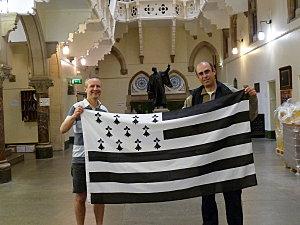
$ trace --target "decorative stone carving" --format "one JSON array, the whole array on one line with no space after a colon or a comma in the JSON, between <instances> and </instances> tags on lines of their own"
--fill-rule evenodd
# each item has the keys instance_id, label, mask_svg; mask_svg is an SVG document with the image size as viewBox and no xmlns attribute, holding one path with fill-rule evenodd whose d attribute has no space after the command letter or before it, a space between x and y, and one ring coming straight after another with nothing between
<instances>
[{"instance_id":1,"label":"decorative stone carving","mask_svg":"<svg viewBox=\"0 0 300 225\"><path fill-rule=\"evenodd\" d=\"M13 79L14 74L13 76L11 73L12 68L7 65L3 64L0 64L0 87L2 87L3 81L6 79Z\"/></svg>"},{"instance_id":2,"label":"decorative stone carving","mask_svg":"<svg viewBox=\"0 0 300 225\"><path fill-rule=\"evenodd\" d=\"M174 63L175 54L176 52L175 53L176 49L176 20L174 19L172 20L171 35L171 52L170 56L171 60L171 63Z\"/></svg>"},{"instance_id":3,"label":"decorative stone carving","mask_svg":"<svg viewBox=\"0 0 300 225\"><path fill-rule=\"evenodd\" d=\"M10 13L6 14L1 14L0 21L0 26L1 36L3 37L7 36L8 33L15 30L17 27L17 14L15 13Z\"/></svg>"},{"instance_id":4,"label":"decorative stone carving","mask_svg":"<svg viewBox=\"0 0 300 225\"><path fill-rule=\"evenodd\" d=\"M147 95L147 85L149 80L149 76L146 72L142 71L141 71L134 75L131 81L130 82L130 88L129 95Z\"/></svg>"},{"instance_id":5,"label":"decorative stone carving","mask_svg":"<svg viewBox=\"0 0 300 225\"><path fill-rule=\"evenodd\" d=\"M140 64L143 64L144 56L145 55L139 55Z\"/></svg>"},{"instance_id":6,"label":"decorative stone carving","mask_svg":"<svg viewBox=\"0 0 300 225\"><path fill-rule=\"evenodd\" d=\"M46 42L46 48L47 54L47 58L51 58L51 55L55 53L56 53L57 49L58 42Z\"/></svg>"},{"instance_id":7,"label":"decorative stone carving","mask_svg":"<svg viewBox=\"0 0 300 225\"><path fill-rule=\"evenodd\" d=\"M142 56L143 56L142 59L140 56L140 63L143 64L143 60L144 58L143 39L143 34L142 23L140 19L138 22L139 39L139 55Z\"/></svg>"},{"instance_id":8,"label":"decorative stone carving","mask_svg":"<svg viewBox=\"0 0 300 225\"><path fill-rule=\"evenodd\" d=\"M187 87L187 82L184 78L183 74L176 70L173 70L169 72L170 76L170 81L172 85L172 87L166 87L165 91L166 91L167 94L186 94L188 90Z\"/></svg>"},{"instance_id":9,"label":"decorative stone carving","mask_svg":"<svg viewBox=\"0 0 300 225\"><path fill-rule=\"evenodd\" d=\"M37 93L39 94L44 93L48 93L48 88L54 85L52 80L50 78L46 77L32 77L34 78L30 78L29 85L30 86L34 87Z\"/></svg>"},{"instance_id":10,"label":"decorative stone carving","mask_svg":"<svg viewBox=\"0 0 300 225\"><path fill-rule=\"evenodd\" d=\"M206 1L184 0L186 1L167 0L157 1L149 0L145 0L141 1L135 0L137 1L118 1L115 10L115 16L116 20L123 22L130 22L136 20L143 19L141 20L148 19L155 19L155 17L162 19L169 19L173 18L190 20L198 17Z\"/></svg>"},{"instance_id":11,"label":"decorative stone carving","mask_svg":"<svg viewBox=\"0 0 300 225\"><path fill-rule=\"evenodd\" d=\"M175 53L174 55L170 55L171 63L174 63L175 59Z\"/></svg>"}]
</instances>

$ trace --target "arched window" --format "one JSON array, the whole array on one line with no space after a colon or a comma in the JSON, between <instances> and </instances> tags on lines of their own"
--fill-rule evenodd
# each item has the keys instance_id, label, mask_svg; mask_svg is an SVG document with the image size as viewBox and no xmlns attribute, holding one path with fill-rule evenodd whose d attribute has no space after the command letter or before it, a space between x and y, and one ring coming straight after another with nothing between
<instances>
[{"instance_id":1,"label":"arched window","mask_svg":"<svg viewBox=\"0 0 300 225\"><path fill-rule=\"evenodd\" d=\"M166 94L184 94L186 93L188 89L187 88L186 83L181 73L175 70L171 71L170 71L169 75L171 83L172 83L173 87L171 88L164 86L166 87L165 90Z\"/></svg>"},{"instance_id":2,"label":"arched window","mask_svg":"<svg viewBox=\"0 0 300 225\"><path fill-rule=\"evenodd\" d=\"M146 73L142 71L140 71L135 75L131 81L130 88L130 95L147 95L147 86L149 79L149 75Z\"/></svg>"}]
</instances>

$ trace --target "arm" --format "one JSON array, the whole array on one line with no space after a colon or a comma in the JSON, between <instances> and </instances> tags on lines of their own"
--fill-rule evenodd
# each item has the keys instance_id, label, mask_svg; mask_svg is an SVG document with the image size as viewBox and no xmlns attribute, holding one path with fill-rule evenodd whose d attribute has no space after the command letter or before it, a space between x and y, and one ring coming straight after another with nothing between
<instances>
[{"instance_id":1,"label":"arm","mask_svg":"<svg viewBox=\"0 0 300 225\"><path fill-rule=\"evenodd\" d=\"M80 117L81 113L83 112L83 108L80 106L76 108L75 109L72 115L68 115L64 121L61 125L60 128L60 132L64 134L65 133L70 130L70 129L76 120L76 119Z\"/></svg>"},{"instance_id":2,"label":"arm","mask_svg":"<svg viewBox=\"0 0 300 225\"><path fill-rule=\"evenodd\" d=\"M191 95L187 97L184 103L183 108L191 107L192 105L192 95Z\"/></svg>"},{"instance_id":3,"label":"arm","mask_svg":"<svg viewBox=\"0 0 300 225\"><path fill-rule=\"evenodd\" d=\"M249 94L249 113L250 121L252 121L257 117L258 113L258 103L257 94L254 88L249 86L247 86L244 90L246 94ZM239 90L229 85L224 84L233 92L237 92Z\"/></svg>"},{"instance_id":4,"label":"arm","mask_svg":"<svg viewBox=\"0 0 300 225\"><path fill-rule=\"evenodd\" d=\"M257 94L254 88L248 86L244 89L246 94L249 94L250 98L249 96L249 113L250 121L252 121L257 117L258 113L258 103Z\"/></svg>"}]
</instances>

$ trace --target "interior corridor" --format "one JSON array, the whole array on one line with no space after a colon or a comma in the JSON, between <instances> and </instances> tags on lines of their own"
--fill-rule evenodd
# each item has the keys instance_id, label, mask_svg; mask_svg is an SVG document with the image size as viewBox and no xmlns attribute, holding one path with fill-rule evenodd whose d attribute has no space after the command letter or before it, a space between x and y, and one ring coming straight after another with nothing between
<instances>
[{"instance_id":1,"label":"interior corridor","mask_svg":"<svg viewBox=\"0 0 300 225\"><path fill-rule=\"evenodd\" d=\"M25 153L25 161L12 167L13 181L0 185L0 225L75 225L75 216L73 210L73 200L70 171L71 151L55 151L53 159L36 160L34 153ZM258 186L246 189L243 192L244 225L298 225L300 220L300 176L297 176L284 167L283 161L275 153L275 141L264 139L254 139L255 162L258 181ZM107 205L104 220L104 225L201 225L200 198L191 199L171 202L147 204ZM227 225L225 214L223 197L219 193L217 197L220 225ZM86 224L94 224L92 207L88 204L86 219Z\"/></svg>"}]
</instances>

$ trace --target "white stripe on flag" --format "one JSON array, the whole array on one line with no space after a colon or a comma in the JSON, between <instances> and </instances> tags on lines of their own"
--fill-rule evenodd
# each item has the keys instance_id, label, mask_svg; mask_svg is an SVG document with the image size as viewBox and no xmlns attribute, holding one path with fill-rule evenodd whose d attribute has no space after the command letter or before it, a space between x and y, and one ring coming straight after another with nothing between
<instances>
[{"instance_id":1,"label":"white stripe on flag","mask_svg":"<svg viewBox=\"0 0 300 225\"><path fill-rule=\"evenodd\" d=\"M168 126L168 129L171 129L183 126L190 126L195 124L195 120L198 123L204 123L208 122L222 119L240 112L248 111L249 109L249 100L245 100L238 103L236 103L227 107L222 108L214 111L196 115L177 119L175 124L173 120L161 121L165 125L163 126Z\"/></svg>"},{"instance_id":2,"label":"white stripe on flag","mask_svg":"<svg viewBox=\"0 0 300 225\"><path fill-rule=\"evenodd\" d=\"M94 183L90 183L88 191L91 193L120 193L118 192L127 193L148 193L165 192L179 190L202 185L230 180L237 179L245 177L249 175L255 174L255 169L254 164L250 164L250 165L219 171L207 174L197 177L173 181L152 183L137 183L127 184L111 182Z\"/></svg>"},{"instance_id":3,"label":"white stripe on flag","mask_svg":"<svg viewBox=\"0 0 300 225\"><path fill-rule=\"evenodd\" d=\"M201 143L202 144L211 143L224 138L243 133L246 133L251 131L250 124L250 121L239 123L220 130L214 130L214 131L192 136L182 137L174 139L166 140L162 141L163 145L168 147L168 149L174 149L181 148L198 145ZM162 148L159 150L167 150L166 148Z\"/></svg>"},{"instance_id":4,"label":"white stripe on flag","mask_svg":"<svg viewBox=\"0 0 300 225\"><path fill-rule=\"evenodd\" d=\"M167 170L169 171L174 170L189 168L205 165L212 162L228 158L245 155L252 153L252 143L247 143L245 144L228 147L208 154L177 159L158 161L127 163L123 162L119 163L103 162L99 161L87 162L86 166L89 172L102 172L125 173L130 173L159 172Z\"/></svg>"}]
</instances>

